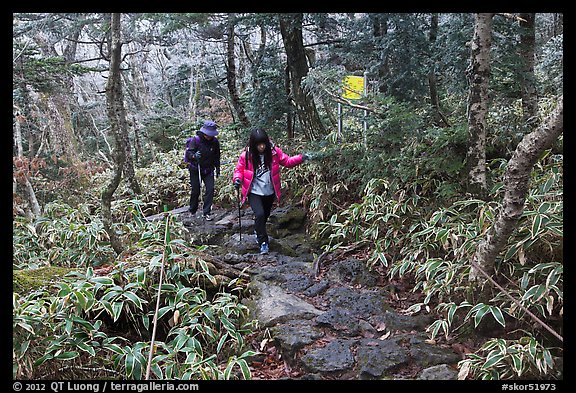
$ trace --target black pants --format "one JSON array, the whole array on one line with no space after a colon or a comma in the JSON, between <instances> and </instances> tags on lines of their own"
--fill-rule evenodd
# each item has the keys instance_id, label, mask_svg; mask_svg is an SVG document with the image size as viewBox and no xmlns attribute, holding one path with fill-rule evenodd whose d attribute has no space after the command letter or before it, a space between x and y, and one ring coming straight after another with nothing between
<instances>
[{"instance_id":1,"label":"black pants","mask_svg":"<svg viewBox=\"0 0 576 393\"><path fill-rule=\"evenodd\" d=\"M202 175L202 180L205 186L205 190L203 198L203 214L205 215L211 212L214 194L214 171L209 171L211 172ZM190 184L191 188L190 203L190 210L194 215L198 208L201 185L197 168L190 168Z\"/></svg>"},{"instance_id":2,"label":"black pants","mask_svg":"<svg viewBox=\"0 0 576 393\"><path fill-rule=\"evenodd\" d=\"M265 196L257 195L249 192L248 196L248 200L252 210L255 215L255 228L258 244L269 243L268 235L266 229L266 224L268 219L270 215L272 206L275 199L275 195Z\"/></svg>"}]
</instances>

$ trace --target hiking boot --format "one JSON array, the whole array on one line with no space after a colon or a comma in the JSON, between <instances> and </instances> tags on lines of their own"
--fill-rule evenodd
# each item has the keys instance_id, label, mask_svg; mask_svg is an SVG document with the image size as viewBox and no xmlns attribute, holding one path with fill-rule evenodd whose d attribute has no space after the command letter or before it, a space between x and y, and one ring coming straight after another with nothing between
<instances>
[{"instance_id":1,"label":"hiking boot","mask_svg":"<svg viewBox=\"0 0 576 393\"><path fill-rule=\"evenodd\" d=\"M213 216L211 213L207 213L209 214L204 214L203 217L206 221L210 221L213 220L214 217Z\"/></svg>"},{"instance_id":2,"label":"hiking boot","mask_svg":"<svg viewBox=\"0 0 576 393\"><path fill-rule=\"evenodd\" d=\"M260 246L260 254L268 254L269 250L269 248L268 244L264 242Z\"/></svg>"}]
</instances>

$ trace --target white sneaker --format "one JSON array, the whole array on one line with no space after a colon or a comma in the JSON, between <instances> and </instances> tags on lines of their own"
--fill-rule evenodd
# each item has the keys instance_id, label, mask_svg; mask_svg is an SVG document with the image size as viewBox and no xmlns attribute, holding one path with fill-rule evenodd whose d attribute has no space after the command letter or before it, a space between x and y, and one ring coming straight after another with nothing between
<instances>
[{"instance_id":1,"label":"white sneaker","mask_svg":"<svg viewBox=\"0 0 576 393\"><path fill-rule=\"evenodd\" d=\"M269 248L268 244L264 242L260 246L260 254L268 254L269 250Z\"/></svg>"},{"instance_id":2,"label":"white sneaker","mask_svg":"<svg viewBox=\"0 0 576 393\"><path fill-rule=\"evenodd\" d=\"M213 215L210 213L203 215L203 217L206 221L210 221L213 220L214 216L213 218Z\"/></svg>"}]
</instances>

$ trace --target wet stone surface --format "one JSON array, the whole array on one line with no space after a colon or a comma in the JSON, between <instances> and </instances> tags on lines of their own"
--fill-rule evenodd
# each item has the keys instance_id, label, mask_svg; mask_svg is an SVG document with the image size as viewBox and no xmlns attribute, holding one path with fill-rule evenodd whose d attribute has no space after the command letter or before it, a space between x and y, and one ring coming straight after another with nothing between
<instances>
[{"instance_id":1,"label":"wet stone surface","mask_svg":"<svg viewBox=\"0 0 576 393\"><path fill-rule=\"evenodd\" d=\"M299 378L306 379L406 379L401 370L409 364L420 370L412 377L417 380L422 371L422 379L456 379L454 364L462 358L451 349L428 343L425 329L433 321L431 317L402 315L390 306L390 294L383 284L378 285L379 277L367 268L365 261L353 258L331 261L322 267L320 276L316 277L313 268L314 256L322 254L322 250L310 243L305 231L305 213L297 206L287 206L273 210L268 226L271 237L269 255L260 255L253 231L253 220L249 209L243 209L241 232L238 223L238 211L214 210L215 219L209 223L185 213L178 216L189 230L191 244L211 244L210 251L218 254L221 260L238 269L246 268L250 275L250 297L242 301L249 307L251 317L257 320L261 329L269 334L286 362L294 369L301 370Z\"/></svg>"}]
</instances>

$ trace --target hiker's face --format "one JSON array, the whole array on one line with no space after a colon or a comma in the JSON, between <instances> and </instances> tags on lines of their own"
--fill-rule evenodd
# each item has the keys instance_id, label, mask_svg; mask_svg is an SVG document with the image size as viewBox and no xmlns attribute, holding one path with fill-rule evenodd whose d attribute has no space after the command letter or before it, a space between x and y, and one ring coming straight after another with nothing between
<instances>
[{"instance_id":1,"label":"hiker's face","mask_svg":"<svg viewBox=\"0 0 576 393\"><path fill-rule=\"evenodd\" d=\"M257 146L257 148L260 154L264 153L264 152L266 148L266 144L264 143L259 143Z\"/></svg>"},{"instance_id":2,"label":"hiker's face","mask_svg":"<svg viewBox=\"0 0 576 393\"><path fill-rule=\"evenodd\" d=\"M204 137L208 140L210 141L211 140L215 137L204 134Z\"/></svg>"}]
</instances>

